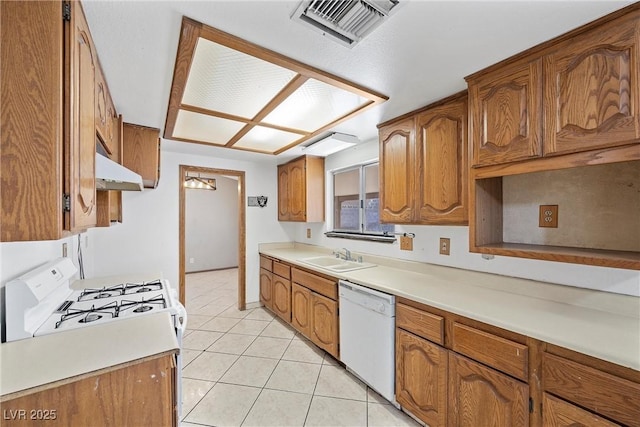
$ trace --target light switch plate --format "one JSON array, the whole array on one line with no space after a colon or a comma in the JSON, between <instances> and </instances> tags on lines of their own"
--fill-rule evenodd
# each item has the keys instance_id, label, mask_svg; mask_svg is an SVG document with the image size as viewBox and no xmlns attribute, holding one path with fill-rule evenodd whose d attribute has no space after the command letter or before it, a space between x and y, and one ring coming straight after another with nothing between
<instances>
[{"instance_id":1,"label":"light switch plate","mask_svg":"<svg viewBox=\"0 0 640 427\"><path fill-rule=\"evenodd\" d=\"M409 251L413 251L413 240L411 237L407 236L401 236L400 239L400 249L403 250Z\"/></svg>"}]
</instances>

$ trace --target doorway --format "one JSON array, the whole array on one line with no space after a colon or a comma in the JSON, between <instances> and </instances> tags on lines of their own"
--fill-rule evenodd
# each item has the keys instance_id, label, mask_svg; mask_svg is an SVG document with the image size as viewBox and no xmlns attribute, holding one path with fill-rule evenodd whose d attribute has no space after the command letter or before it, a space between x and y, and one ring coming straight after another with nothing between
<instances>
[{"instance_id":1,"label":"doorway","mask_svg":"<svg viewBox=\"0 0 640 427\"><path fill-rule=\"evenodd\" d=\"M209 168L185 165L180 165L179 181L179 298L182 304L186 304L186 229L185 225L186 217L186 192L185 181L187 177L202 175L221 175L230 177L237 179L238 224L238 265L237 306L238 310L244 310L246 305L245 301L246 297L246 256L245 207L244 203L245 195L245 172L230 170Z\"/></svg>"}]
</instances>

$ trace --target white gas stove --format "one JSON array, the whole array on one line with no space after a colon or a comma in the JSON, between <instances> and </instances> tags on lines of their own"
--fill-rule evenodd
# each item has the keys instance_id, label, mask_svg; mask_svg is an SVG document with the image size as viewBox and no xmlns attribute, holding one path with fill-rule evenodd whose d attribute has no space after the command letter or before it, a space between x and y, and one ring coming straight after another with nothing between
<instances>
[{"instance_id":1,"label":"white gas stove","mask_svg":"<svg viewBox=\"0 0 640 427\"><path fill-rule=\"evenodd\" d=\"M173 316L178 344L182 347L182 337L186 328L187 320L186 310L178 300L176 291L170 288L168 281L162 279L160 274L127 275L72 281L77 273L77 269L69 258L58 258L23 275L5 284L6 341L12 341L110 322L120 321L161 311L167 311ZM178 414L181 408L181 380L182 358L179 353L176 361Z\"/></svg>"},{"instance_id":2,"label":"white gas stove","mask_svg":"<svg viewBox=\"0 0 640 427\"><path fill-rule=\"evenodd\" d=\"M78 270L68 258L61 258L44 265L8 283L5 288L6 306L6 334L9 341L94 325L126 318L164 311L168 311L173 315L176 328L181 328L186 321L186 312L176 298L176 293L170 289L168 282L155 275L117 276L75 281L72 290L70 281Z\"/></svg>"}]
</instances>

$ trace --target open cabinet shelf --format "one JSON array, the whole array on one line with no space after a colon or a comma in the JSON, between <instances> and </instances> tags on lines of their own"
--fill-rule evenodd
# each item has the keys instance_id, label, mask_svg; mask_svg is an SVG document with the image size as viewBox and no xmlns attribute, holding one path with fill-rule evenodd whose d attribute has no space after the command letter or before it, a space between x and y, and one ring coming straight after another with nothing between
<instances>
[{"instance_id":1,"label":"open cabinet shelf","mask_svg":"<svg viewBox=\"0 0 640 427\"><path fill-rule=\"evenodd\" d=\"M482 245L475 248L474 252L486 254L499 255L553 261L600 266L637 270L640 270L640 252L607 250L557 246L514 243L501 242L503 243Z\"/></svg>"},{"instance_id":2,"label":"open cabinet shelf","mask_svg":"<svg viewBox=\"0 0 640 427\"><path fill-rule=\"evenodd\" d=\"M568 155L564 163L560 157L533 160L512 164L472 169L470 191L471 200L470 219L470 252L617 268L640 270L640 178L640 145L614 149L608 149L606 155L598 156L600 161L593 163L593 154L585 153ZM559 228L539 228L536 212L538 205L559 204Z\"/></svg>"}]
</instances>

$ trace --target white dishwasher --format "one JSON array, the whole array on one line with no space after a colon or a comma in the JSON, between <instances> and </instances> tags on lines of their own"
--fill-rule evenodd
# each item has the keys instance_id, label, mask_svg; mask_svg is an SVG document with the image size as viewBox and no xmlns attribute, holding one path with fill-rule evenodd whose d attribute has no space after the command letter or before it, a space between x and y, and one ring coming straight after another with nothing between
<instances>
[{"instance_id":1,"label":"white dishwasher","mask_svg":"<svg viewBox=\"0 0 640 427\"><path fill-rule=\"evenodd\" d=\"M345 281L339 281L340 325L340 356L347 369L353 373L386 399L395 404L395 341L394 337L395 321L395 296Z\"/></svg>"}]
</instances>

